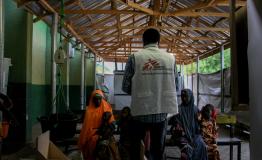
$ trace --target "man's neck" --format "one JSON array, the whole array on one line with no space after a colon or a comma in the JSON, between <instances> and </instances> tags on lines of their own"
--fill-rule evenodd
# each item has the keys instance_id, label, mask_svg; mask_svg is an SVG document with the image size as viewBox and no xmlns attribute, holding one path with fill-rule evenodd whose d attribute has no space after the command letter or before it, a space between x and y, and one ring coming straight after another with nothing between
<instances>
[{"instance_id":1,"label":"man's neck","mask_svg":"<svg viewBox=\"0 0 262 160\"><path fill-rule=\"evenodd\" d=\"M158 43L151 43L144 45L144 48L153 47L158 47Z\"/></svg>"}]
</instances>

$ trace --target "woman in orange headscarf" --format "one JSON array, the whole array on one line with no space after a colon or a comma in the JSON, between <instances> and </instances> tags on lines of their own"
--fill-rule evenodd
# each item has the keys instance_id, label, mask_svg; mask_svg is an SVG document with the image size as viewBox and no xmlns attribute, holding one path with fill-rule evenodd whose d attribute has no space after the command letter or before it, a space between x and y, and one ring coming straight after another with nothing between
<instances>
[{"instance_id":1,"label":"woman in orange headscarf","mask_svg":"<svg viewBox=\"0 0 262 160\"><path fill-rule=\"evenodd\" d=\"M81 131L78 143L78 145L84 157L84 160L94 160L95 158L94 152L95 152L96 145L100 135L99 136L98 131L102 124L103 118L103 114L106 112L110 112L112 115L110 118L108 123L112 123L114 120L115 122L112 112L112 109L110 105L104 98L104 96L101 90L96 90L94 91L93 91L89 101L89 106L87 106L85 114L84 122Z\"/></svg>"}]
</instances>

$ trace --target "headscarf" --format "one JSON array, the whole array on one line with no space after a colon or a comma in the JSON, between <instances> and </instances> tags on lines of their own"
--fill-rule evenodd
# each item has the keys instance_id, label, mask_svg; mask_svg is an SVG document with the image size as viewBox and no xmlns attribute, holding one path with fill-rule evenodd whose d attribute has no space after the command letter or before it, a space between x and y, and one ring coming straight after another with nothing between
<instances>
[{"instance_id":1,"label":"headscarf","mask_svg":"<svg viewBox=\"0 0 262 160\"><path fill-rule=\"evenodd\" d=\"M89 160L92 159L96 145L99 136L97 133L97 131L101 125L102 121L103 114L104 112L108 112L112 113L112 109L110 105L104 98L104 96L101 90L96 90L92 92L89 102L89 104L86 108L85 116L84 120L79 139L78 144L78 145L84 156L85 160ZM103 97L101 101L100 107L96 107L93 101L93 98L97 93ZM112 115L108 123L112 123L114 121L114 117Z\"/></svg>"},{"instance_id":2,"label":"headscarf","mask_svg":"<svg viewBox=\"0 0 262 160\"><path fill-rule=\"evenodd\" d=\"M186 104L181 103L179 106L179 119L182 126L186 135L186 136L190 142L192 142L195 136L195 135L199 134L199 127L197 115L198 114L198 110L196 106L194 104L194 97L192 91L189 89L183 89L181 92L181 96L183 91L184 92L187 94L188 98L188 103Z\"/></svg>"}]
</instances>

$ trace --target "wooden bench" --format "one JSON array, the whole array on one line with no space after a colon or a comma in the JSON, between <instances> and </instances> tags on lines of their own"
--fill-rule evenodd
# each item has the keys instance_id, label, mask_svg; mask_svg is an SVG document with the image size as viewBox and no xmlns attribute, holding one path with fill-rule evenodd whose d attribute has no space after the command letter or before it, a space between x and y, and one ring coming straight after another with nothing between
<instances>
[{"instance_id":1,"label":"wooden bench","mask_svg":"<svg viewBox=\"0 0 262 160\"><path fill-rule=\"evenodd\" d=\"M221 145L221 146L225 145L229 145L230 147L230 160L233 160L233 146L236 145L237 147L237 160L241 160L241 142L243 141L237 138L219 138L217 141L217 145Z\"/></svg>"},{"instance_id":2,"label":"wooden bench","mask_svg":"<svg viewBox=\"0 0 262 160\"><path fill-rule=\"evenodd\" d=\"M217 120L216 121L218 125L225 125L229 127L229 138L218 138L217 141L217 145L221 145L222 146L226 145L230 146L230 151L229 149L230 156L230 160L233 160L233 147L234 145L237 146L237 160L241 160L241 144L242 140L235 137L234 136L234 126L236 123L236 116L234 115L229 115L221 114L217 116Z\"/></svg>"},{"instance_id":3,"label":"wooden bench","mask_svg":"<svg viewBox=\"0 0 262 160\"><path fill-rule=\"evenodd\" d=\"M177 147L178 150L180 150L179 147L173 144L169 143L169 141L171 138L171 134L170 130L171 126L169 125L168 124L166 135L165 148L168 147ZM181 159L180 155L172 156L167 154L167 152L164 153L165 160L173 159L174 160L180 160Z\"/></svg>"}]
</instances>

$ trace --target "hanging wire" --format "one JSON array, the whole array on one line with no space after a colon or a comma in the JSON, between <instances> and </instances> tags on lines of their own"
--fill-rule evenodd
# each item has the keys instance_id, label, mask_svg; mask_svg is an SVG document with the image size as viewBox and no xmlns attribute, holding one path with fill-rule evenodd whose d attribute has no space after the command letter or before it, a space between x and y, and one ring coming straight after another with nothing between
<instances>
[{"instance_id":1,"label":"hanging wire","mask_svg":"<svg viewBox=\"0 0 262 160\"><path fill-rule=\"evenodd\" d=\"M52 104L56 104L57 108L57 112L59 112L59 110L60 106L65 105L66 105L66 99L65 99L63 86L62 79L62 75L64 75L63 70L63 68L61 64L57 64L57 70L58 68L57 72L58 84L58 88L56 94L56 95L53 100L52 103ZM59 48L61 49L63 44L62 37L62 30L64 23L64 0L61 0L60 18L59 30L60 36L59 43L60 41L60 46Z\"/></svg>"},{"instance_id":2,"label":"hanging wire","mask_svg":"<svg viewBox=\"0 0 262 160\"><path fill-rule=\"evenodd\" d=\"M61 0L61 4L60 15L60 24L59 28L60 34L60 43L62 47L62 30L64 23L64 16L65 18L64 9L64 0Z\"/></svg>"}]
</instances>

